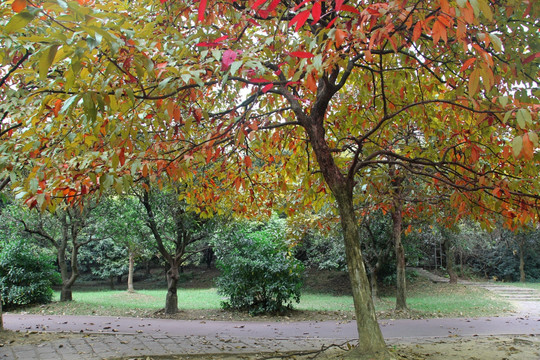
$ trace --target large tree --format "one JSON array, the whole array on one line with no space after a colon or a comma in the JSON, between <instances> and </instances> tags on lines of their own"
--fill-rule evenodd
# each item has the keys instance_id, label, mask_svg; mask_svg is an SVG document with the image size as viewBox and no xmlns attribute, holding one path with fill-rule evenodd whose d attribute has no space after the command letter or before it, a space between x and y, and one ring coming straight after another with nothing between
<instances>
[{"instance_id":1,"label":"large tree","mask_svg":"<svg viewBox=\"0 0 540 360\"><path fill-rule=\"evenodd\" d=\"M356 312L360 345L351 355L369 358L390 358L376 320L358 239L358 214L355 210L355 189L362 181L380 181L371 169L385 164L422 178L430 187L448 186L450 202L459 209L458 216L479 215L494 208L507 217L507 226L538 219L538 95L536 85L538 66L538 3L531 1L490 2L486 0L390 1L297 0L199 1L146 0L94 2L90 1L17 1L2 4L2 43L11 56L24 47L33 50L23 67L15 69L20 87L31 89L42 106L29 108L31 113L15 112L9 118L23 123L2 145L3 176L10 176L17 193L31 206L52 207L67 199L73 201L89 192L113 187L122 192L141 176L159 181L161 173L188 183L197 177L197 191L185 195L186 204L202 211L225 198L236 198L233 209L243 213L276 204L276 189L288 195L288 210L315 205L320 194L331 193L340 216ZM405 131L421 139L411 144L401 139ZM32 156L22 158L23 150Z\"/></svg>"}]
</instances>

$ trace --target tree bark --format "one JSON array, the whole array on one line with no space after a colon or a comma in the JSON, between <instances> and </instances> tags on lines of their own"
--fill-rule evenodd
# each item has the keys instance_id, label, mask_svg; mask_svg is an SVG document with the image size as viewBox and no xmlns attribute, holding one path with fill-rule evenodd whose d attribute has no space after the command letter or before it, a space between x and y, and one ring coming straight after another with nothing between
<instances>
[{"instance_id":1,"label":"tree bark","mask_svg":"<svg viewBox=\"0 0 540 360\"><path fill-rule=\"evenodd\" d=\"M404 248L401 240L403 216L402 209L403 205L402 194L402 184L403 178L397 175L394 167L390 168L390 175L392 183L392 202L393 204L391 213L392 221L393 221L392 234L396 258L396 310L407 310L406 295L406 265Z\"/></svg>"},{"instance_id":2,"label":"tree bark","mask_svg":"<svg viewBox=\"0 0 540 360\"><path fill-rule=\"evenodd\" d=\"M386 345L376 318L374 306L367 274L363 262L359 238L359 232L357 220L354 211L352 198L352 194L338 194L334 193L338 205L345 244L346 258L352 289L359 340L358 347L353 350L348 356L350 358L382 359L391 358L387 350Z\"/></svg>"},{"instance_id":3,"label":"tree bark","mask_svg":"<svg viewBox=\"0 0 540 360\"><path fill-rule=\"evenodd\" d=\"M72 288L70 284L62 284L60 300L62 302L72 301Z\"/></svg>"},{"instance_id":4,"label":"tree bark","mask_svg":"<svg viewBox=\"0 0 540 360\"><path fill-rule=\"evenodd\" d=\"M345 246L346 258L352 289L359 340L359 345L347 354L346 358L363 359L393 359L387 348L378 323L376 317L370 286L363 260L361 249L359 227L353 204L353 191L355 182L353 176L344 176L335 162L330 149L325 139L324 120L324 102L331 98L322 91L318 98L318 104L314 105L311 115L307 116L300 108L299 104L293 100L291 103L299 121L304 127L308 135L320 169L325 180L335 198L339 212Z\"/></svg>"},{"instance_id":5,"label":"tree bark","mask_svg":"<svg viewBox=\"0 0 540 360\"><path fill-rule=\"evenodd\" d=\"M165 314L176 314L178 311L178 305L177 286L179 275L178 265L176 263L172 263L170 268L167 272L167 291L165 309Z\"/></svg>"},{"instance_id":6,"label":"tree bark","mask_svg":"<svg viewBox=\"0 0 540 360\"><path fill-rule=\"evenodd\" d=\"M130 293L134 293L135 292L133 284L134 268L134 261L135 257L132 251L130 251L129 254L129 258L128 277L128 282L127 280L128 286L128 290L126 290Z\"/></svg>"},{"instance_id":7,"label":"tree bark","mask_svg":"<svg viewBox=\"0 0 540 360\"><path fill-rule=\"evenodd\" d=\"M524 241L525 240L522 239L518 240L519 252L519 256L520 264L519 262L520 278L520 282L524 283L525 281L526 283L526 275L524 270L525 266L524 255Z\"/></svg>"},{"instance_id":8,"label":"tree bark","mask_svg":"<svg viewBox=\"0 0 540 360\"><path fill-rule=\"evenodd\" d=\"M454 249L451 243L451 239L447 237L445 237L443 242L443 246L446 258L446 266L447 272L449 276L450 281L449 279L450 284L457 284L458 278L457 274L455 271L454 265L455 261L455 256Z\"/></svg>"}]
</instances>

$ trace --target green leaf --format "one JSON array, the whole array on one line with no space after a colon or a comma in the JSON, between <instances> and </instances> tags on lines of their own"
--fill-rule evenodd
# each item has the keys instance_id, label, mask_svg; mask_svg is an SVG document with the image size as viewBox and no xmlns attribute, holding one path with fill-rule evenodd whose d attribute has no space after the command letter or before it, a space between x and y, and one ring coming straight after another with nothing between
<instances>
[{"instance_id":1,"label":"green leaf","mask_svg":"<svg viewBox=\"0 0 540 360\"><path fill-rule=\"evenodd\" d=\"M523 147L523 140L521 136L517 136L519 137L514 138L512 146L513 152L516 157L520 154Z\"/></svg>"},{"instance_id":2,"label":"green leaf","mask_svg":"<svg viewBox=\"0 0 540 360\"><path fill-rule=\"evenodd\" d=\"M467 2L467 0L458 0L456 1L458 5L460 8L464 8L466 6Z\"/></svg>"},{"instance_id":3,"label":"green leaf","mask_svg":"<svg viewBox=\"0 0 540 360\"><path fill-rule=\"evenodd\" d=\"M53 62L56 55L58 49L58 45L52 45L45 51L42 54L39 61L39 75L41 80L43 80L47 77L48 71Z\"/></svg>"},{"instance_id":4,"label":"green leaf","mask_svg":"<svg viewBox=\"0 0 540 360\"><path fill-rule=\"evenodd\" d=\"M528 132L529 138L534 145L537 146L539 145L539 138L536 132L532 131L530 131Z\"/></svg>"},{"instance_id":5,"label":"green leaf","mask_svg":"<svg viewBox=\"0 0 540 360\"><path fill-rule=\"evenodd\" d=\"M20 30L33 20L35 16L31 14L27 11L23 11L13 16L5 27L4 30L5 32L10 33Z\"/></svg>"},{"instance_id":6,"label":"green leaf","mask_svg":"<svg viewBox=\"0 0 540 360\"><path fill-rule=\"evenodd\" d=\"M469 2L471 6L473 9L475 17L477 17L479 14L480 8L479 10L479 5L478 0L469 0Z\"/></svg>"},{"instance_id":7,"label":"green leaf","mask_svg":"<svg viewBox=\"0 0 540 360\"><path fill-rule=\"evenodd\" d=\"M480 10L488 20L492 21L493 19L493 14L490 6L487 0L478 0L478 5ZM471 4L472 6L472 2L471 0Z\"/></svg>"},{"instance_id":8,"label":"green leaf","mask_svg":"<svg viewBox=\"0 0 540 360\"><path fill-rule=\"evenodd\" d=\"M507 123L512 114L512 111L508 111L507 113L506 111L503 121L504 125L505 124Z\"/></svg>"},{"instance_id":9,"label":"green leaf","mask_svg":"<svg viewBox=\"0 0 540 360\"><path fill-rule=\"evenodd\" d=\"M525 128L527 123L532 125L532 117L531 115L527 109L519 109L517 112L516 118L519 126L523 129Z\"/></svg>"},{"instance_id":10,"label":"green leaf","mask_svg":"<svg viewBox=\"0 0 540 360\"><path fill-rule=\"evenodd\" d=\"M494 49L499 52L503 51L502 50L502 42L498 36L494 34L489 34L489 36L493 45Z\"/></svg>"},{"instance_id":11,"label":"green leaf","mask_svg":"<svg viewBox=\"0 0 540 360\"><path fill-rule=\"evenodd\" d=\"M508 96L500 96L498 99L500 104L502 105L500 106L506 107L506 106L508 103Z\"/></svg>"}]
</instances>

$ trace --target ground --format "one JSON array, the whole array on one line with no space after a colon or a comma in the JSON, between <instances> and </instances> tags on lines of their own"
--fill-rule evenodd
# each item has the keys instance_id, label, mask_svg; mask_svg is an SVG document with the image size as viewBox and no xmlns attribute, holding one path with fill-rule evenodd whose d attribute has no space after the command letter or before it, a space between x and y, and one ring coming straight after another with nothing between
<instances>
[{"instance_id":1,"label":"ground","mask_svg":"<svg viewBox=\"0 0 540 360\"><path fill-rule=\"evenodd\" d=\"M453 337L430 339L422 338L406 343L393 342L388 344L390 351L400 359L417 360L424 359L433 360L462 359L475 360L492 359L525 360L540 359L540 337L532 335L514 336L468 337ZM297 359L340 359L349 345L345 343L332 346L324 351L307 353L252 354L234 355L192 355L160 357L140 357L141 360L204 359L224 360L241 359L278 359L282 358ZM0 335L0 347L22 344L33 344L38 345L75 337L89 336L84 334L75 334L32 332L27 333L3 331ZM306 283L307 287L316 290L324 289L340 295L346 295L350 292L346 273L320 272L311 275L312 281L309 274ZM174 318L181 319L222 320L254 320L250 316L243 314L235 314L220 310L190 310L181 312ZM294 311L280 318L284 320L321 320L351 318L351 313L335 312L322 312L318 313ZM206 270L197 272L196 276L190 276L188 272L182 286L186 288L203 287L210 287L216 274L216 270ZM415 317L415 313L396 313L378 314L382 317ZM256 317L256 319L266 321L273 320L272 316ZM166 317L157 311L153 317ZM138 358L129 358L129 360L139 360Z\"/></svg>"}]
</instances>

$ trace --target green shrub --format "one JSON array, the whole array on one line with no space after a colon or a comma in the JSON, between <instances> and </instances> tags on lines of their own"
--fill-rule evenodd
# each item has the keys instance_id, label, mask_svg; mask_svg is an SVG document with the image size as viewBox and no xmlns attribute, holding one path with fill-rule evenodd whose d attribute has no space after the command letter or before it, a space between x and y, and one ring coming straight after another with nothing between
<instances>
[{"instance_id":1,"label":"green shrub","mask_svg":"<svg viewBox=\"0 0 540 360\"><path fill-rule=\"evenodd\" d=\"M3 304L7 307L21 306L29 304L44 303L50 302L53 294L52 285L60 281L60 275L55 271L54 262L54 256L48 255L43 253L35 246L25 240L15 239L5 244L0 252L0 283L2 294Z\"/></svg>"},{"instance_id":2,"label":"green shrub","mask_svg":"<svg viewBox=\"0 0 540 360\"><path fill-rule=\"evenodd\" d=\"M216 247L217 267L221 270L221 274L217 281L219 295L225 295L228 299L221 304L225 308L247 311L254 315L265 313L280 313L291 307L293 301L299 302L302 283L303 265L292 254L289 248L283 239L283 229L276 227L274 223L257 230L237 229L230 232L225 239L221 238L219 247Z\"/></svg>"}]
</instances>

